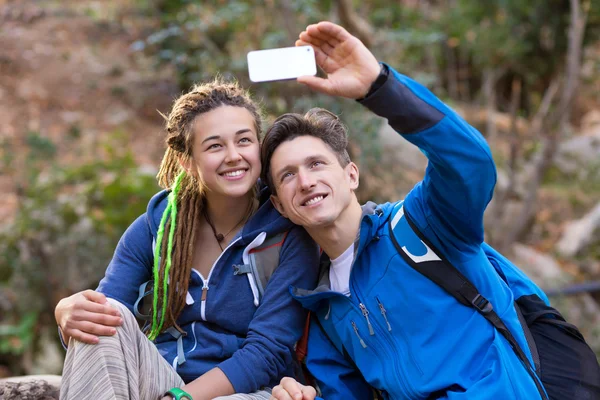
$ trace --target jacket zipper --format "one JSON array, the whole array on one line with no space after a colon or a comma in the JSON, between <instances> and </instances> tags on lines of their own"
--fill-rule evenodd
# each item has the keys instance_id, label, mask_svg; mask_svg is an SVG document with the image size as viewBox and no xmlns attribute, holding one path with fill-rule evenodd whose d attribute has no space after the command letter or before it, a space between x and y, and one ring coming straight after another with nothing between
<instances>
[{"instance_id":1,"label":"jacket zipper","mask_svg":"<svg viewBox=\"0 0 600 400\"><path fill-rule=\"evenodd\" d=\"M376 337L383 337L387 344L385 347L383 342L382 344L382 348L387 354L391 354L393 358L394 372L393 370L391 376L394 379L400 378L400 389L403 393L403 397L410 399L418 398L416 391L408 384L407 379L408 378L405 374L401 364L400 363L401 355L398 350L402 350L402 347L397 348L394 346L394 342L390 335L382 334ZM350 286L354 291L356 300L362 305L361 297L362 298L361 294L357 287L354 283L352 277L352 272L351 270ZM366 344L360 337L358 333L358 328L355 323L351 321L356 334L362 342L363 348L366 348ZM380 329L379 325L376 321L375 326ZM386 380L390 379L390 374ZM410 352L408 352L411 361ZM353 305L355 304L351 301Z\"/></svg>"},{"instance_id":2,"label":"jacket zipper","mask_svg":"<svg viewBox=\"0 0 600 400\"><path fill-rule=\"evenodd\" d=\"M382 303L378 297L376 297L376 300L379 306L379 308L384 319L387 325L388 329L388 331L392 331L392 328L390 324L386 315L386 311L387 312Z\"/></svg>"},{"instance_id":3,"label":"jacket zipper","mask_svg":"<svg viewBox=\"0 0 600 400\"><path fill-rule=\"evenodd\" d=\"M361 345L363 348L367 348L367 346L366 344L360 335L358 331L358 328L355 322L353 321L351 321L354 331L359 340Z\"/></svg>"},{"instance_id":4,"label":"jacket zipper","mask_svg":"<svg viewBox=\"0 0 600 400\"><path fill-rule=\"evenodd\" d=\"M363 315L365 318L368 325L369 330L369 334L372 336L374 335L374 331L370 321L369 318L369 312L365 305L362 303L360 303L359 306L361 310Z\"/></svg>"},{"instance_id":5,"label":"jacket zipper","mask_svg":"<svg viewBox=\"0 0 600 400\"><path fill-rule=\"evenodd\" d=\"M225 252L235 243L242 238L239 237L233 241L226 247L215 261L210 269L208 277L205 280L200 272L195 269L191 269L198 274L201 279L203 284L202 288L201 303L201 319L206 322L206 303L207 293L209 289L209 282L216 265Z\"/></svg>"}]
</instances>

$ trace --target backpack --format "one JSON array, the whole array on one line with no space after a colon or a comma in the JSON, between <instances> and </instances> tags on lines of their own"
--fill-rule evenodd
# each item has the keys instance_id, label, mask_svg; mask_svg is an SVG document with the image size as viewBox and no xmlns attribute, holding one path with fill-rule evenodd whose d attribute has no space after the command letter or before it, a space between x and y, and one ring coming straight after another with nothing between
<instances>
[{"instance_id":1,"label":"backpack","mask_svg":"<svg viewBox=\"0 0 600 400\"><path fill-rule=\"evenodd\" d=\"M535 382L542 399L546 400L581 399L600 399L600 368L597 358L577 328L566 321L558 311L548 305L536 294L522 296L516 300L514 305L535 364L532 366L524 352L510 331L494 310L493 306L462 273L451 264L443 255L418 229L406 209L402 205L389 220L390 236L398 252L411 267L443 288L459 302L464 305L475 309L485 318L504 336ZM398 233L394 228L403 214L411 228L427 248L427 254L417 262L399 244ZM508 285L505 277L497 262L491 262L498 273ZM487 252L488 258L493 255Z\"/></svg>"}]
</instances>

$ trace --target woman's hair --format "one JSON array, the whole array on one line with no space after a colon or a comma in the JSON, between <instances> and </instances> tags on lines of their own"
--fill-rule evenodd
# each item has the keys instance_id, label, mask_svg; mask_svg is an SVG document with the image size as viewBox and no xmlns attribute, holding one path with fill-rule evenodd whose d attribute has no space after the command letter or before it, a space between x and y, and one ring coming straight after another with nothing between
<instances>
[{"instance_id":1,"label":"woman's hair","mask_svg":"<svg viewBox=\"0 0 600 400\"><path fill-rule=\"evenodd\" d=\"M219 77L210 82L194 85L192 89L175 100L170 114L166 116L167 146L157 177L158 182L161 187L170 191L167 206L161 219L154 251L154 267L153 272L154 284L152 308L152 323L148 336L153 340L162 332L171 327L181 330L176 321L185 306L199 222L201 219L205 188L201 176L187 174L180 164L193 163L194 127L195 117L223 106L234 106L247 109L254 118L256 132L260 136L262 119L259 107L253 101L247 91L242 89L236 82L227 82Z\"/></svg>"}]
</instances>

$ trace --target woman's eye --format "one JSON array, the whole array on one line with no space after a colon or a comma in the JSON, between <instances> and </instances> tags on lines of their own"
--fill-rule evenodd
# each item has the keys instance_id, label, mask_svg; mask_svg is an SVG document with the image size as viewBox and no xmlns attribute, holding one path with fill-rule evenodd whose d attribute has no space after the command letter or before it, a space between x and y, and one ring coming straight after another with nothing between
<instances>
[{"instance_id":1,"label":"woman's eye","mask_svg":"<svg viewBox=\"0 0 600 400\"><path fill-rule=\"evenodd\" d=\"M212 150L217 148L220 147L220 144L214 144L210 145L207 149L208 150Z\"/></svg>"},{"instance_id":2,"label":"woman's eye","mask_svg":"<svg viewBox=\"0 0 600 400\"><path fill-rule=\"evenodd\" d=\"M242 138L241 140L240 138L240 143L251 143L251 140L248 138Z\"/></svg>"}]
</instances>

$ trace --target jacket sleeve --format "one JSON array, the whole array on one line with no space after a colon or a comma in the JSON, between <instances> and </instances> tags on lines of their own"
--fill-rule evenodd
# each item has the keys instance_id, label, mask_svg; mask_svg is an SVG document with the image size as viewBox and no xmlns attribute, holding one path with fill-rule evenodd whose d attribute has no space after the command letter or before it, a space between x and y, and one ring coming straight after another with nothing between
<instances>
[{"instance_id":1,"label":"jacket sleeve","mask_svg":"<svg viewBox=\"0 0 600 400\"><path fill-rule=\"evenodd\" d=\"M407 140L417 146L427 157L429 162L424 178L411 192L406 199L406 207L424 232L428 227L446 242L451 242L463 252L469 253L476 252L483 241L483 214L492 196L496 180L496 169L489 147L481 134L422 85L386 66L389 70L388 79L376 91L360 102L376 114L387 119L389 124Z\"/></svg>"},{"instance_id":2,"label":"jacket sleeve","mask_svg":"<svg viewBox=\"0 0 600 400\"><path fill-rule=\"evenodd\" d=\"M289 292L289 286L313 289L316 285L319 256L318 248L302 227L294 227L289 232L282 246L279 265L268 282L261 302L250 323L247 336L241 348L234 353L232 357L217 365L228 378L237 393L251 393L281 377L293 362L294 346L302 334L306 318L306 313L300 304L294 300Z\"/></svg>"},{"instance_id":3,"label":"jacket sleeve","mask_svg":"<svg viewBox=\"0 0 600 400\"><path fill-rule=\"evenodd\" d=\"M103 293L107 297L114 299L127 306L129 310L133 312L133 306L138 297L139 288L141 284L151 279L151 275L153 259L152 243L153 239L146 218L145 213L130 225L119 241L112 259L107 269L104 277L100 282L96 291Z\"/></svg>"},{"instance_id":4,"label":"jacket sleeve","mask_svg":"<svg viewBox=\"0 0 600 400\"><path fill-rule=\"evenodd\" d=\"M327 400L350 399L366 399L373 398L372 388L367 383L358 369L349 361L338 350L322 329L320 325L313 320L317 317L313 315L310 326L308 345L308 350L306 358L306 365L310 373L316 381L321 393L322 398Z\"/></svg>"}]
</instances>

